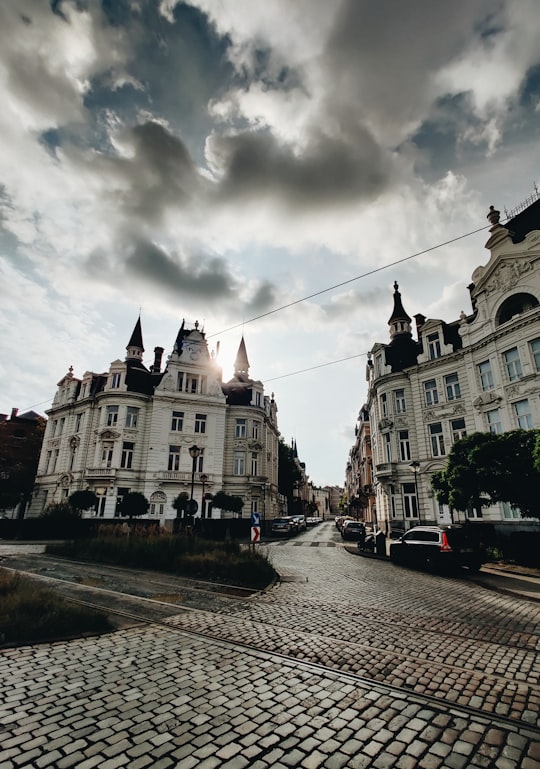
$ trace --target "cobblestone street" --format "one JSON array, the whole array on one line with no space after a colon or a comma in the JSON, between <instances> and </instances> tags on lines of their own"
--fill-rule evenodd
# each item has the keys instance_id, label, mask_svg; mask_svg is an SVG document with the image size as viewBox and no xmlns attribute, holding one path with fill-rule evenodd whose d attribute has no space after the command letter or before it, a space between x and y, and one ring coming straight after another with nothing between
<instances>
[{"instance_id":1,"label":"cobblestone street","mask_svg":"<svg viewBox=\"0 0 540 769\"><path fill-rule=\"evenodd\" d=\"M244 599L201 597L196 608L167 608L158 622L128 628L107 636L4 650L0 653L2 748L0 769L27 767L157 767L253 769L370 767L408 769L540 768L539 678L540 604L491 591L462 577L443 577L399 568L387 562L359 557L346 551L332 522L327 522L292 540L264 545L283 580L265 593ZM123 590L131 592L127 576Z\"/></svg>"}]
</instances>

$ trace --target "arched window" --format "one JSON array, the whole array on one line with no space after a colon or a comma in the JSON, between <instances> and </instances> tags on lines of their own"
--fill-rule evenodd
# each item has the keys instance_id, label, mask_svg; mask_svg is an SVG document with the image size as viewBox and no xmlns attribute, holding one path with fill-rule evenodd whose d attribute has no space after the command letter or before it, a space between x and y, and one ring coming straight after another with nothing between
<instances>
[{"instance_id":1,"label":"arched window","mask_svg":"<svg viewBox=\"0 0 540 769\"><path fill-rule=\"evenodd\" d=\"M514 316L522 314L538 306L540 302L534 296L528 293L519 293L511 296L505 300L499 309L496 319L496 325L498 326L512 319Z\"/></svg>"}]
</instances>

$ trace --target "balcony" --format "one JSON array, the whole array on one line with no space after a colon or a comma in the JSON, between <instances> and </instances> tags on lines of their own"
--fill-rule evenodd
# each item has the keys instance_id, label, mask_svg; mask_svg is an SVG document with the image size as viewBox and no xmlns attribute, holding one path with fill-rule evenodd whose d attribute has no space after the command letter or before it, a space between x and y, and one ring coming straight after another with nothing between
<instances>
[{"instance_id":1,"label":"balcony","mask_svg":"<svg viewBox=\"0 0 540 769\"><path fill-rule=\"evenodd\" d=\"M86 468L84 475L86 479L115 479L117 471L116 468L99 467L101 468Z\"/></svg>"},{"instance_id":2,"label":"balcony","mask_svg":"<svg viewBox=\"0 0 540 769\"><path fill-rule=\"evenodd\" d=\"M392 462L388 463L379 463L375 465L375 474L377 479L386 479L390 478L395 474L396 470L396 463Z\"/></svg>"},{"instance_id":3,"label":"balcony","mask_svg":"<svg viewBox=\"0 0 540 769\"><path fill-rule=\"evenodd\" d=\"M154 477L157 481L164 482L169 482L174 483L185 482L191 483L192 476L191 472L177 471L173 471L165 470L154 473ZM197 481L198 473L195 473L195 481Z\"/></svg>"}]
</instances>

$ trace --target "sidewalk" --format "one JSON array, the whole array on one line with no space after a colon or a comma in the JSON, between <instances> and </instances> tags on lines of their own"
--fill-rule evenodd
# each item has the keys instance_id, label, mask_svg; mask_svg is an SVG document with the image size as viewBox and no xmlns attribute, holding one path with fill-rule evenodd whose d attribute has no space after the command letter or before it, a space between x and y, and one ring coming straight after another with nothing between
<instances>
[{"instance_id":1,"label":"sidewalk","mask_svg":"<svg viewBox=\"0 0 540 769\"><path fill-rule=\"evenodd\" d=\"M526 599L540 602L540 569L536 569L508 563L488 563L483 565L478 573L464 571L468 580L482 585L487 588L503 593L519 596ZM356 544L351 543L344 547L348 552L362 557L390 562L389 557L358 551Z\"/></svg>"}]
</instances>

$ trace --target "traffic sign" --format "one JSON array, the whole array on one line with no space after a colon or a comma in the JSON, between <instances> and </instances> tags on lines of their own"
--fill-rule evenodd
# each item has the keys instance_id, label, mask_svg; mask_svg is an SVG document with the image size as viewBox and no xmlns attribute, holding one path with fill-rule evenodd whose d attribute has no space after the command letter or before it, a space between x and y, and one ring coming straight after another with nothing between
<instances>
[{"instance_id":1,"label":"traffic sign","mask_svg":"<svg viewBox=\"0 0 540 769\"><path fill-rule=\"evenodd\" d=\"M198 509L198 503L196 500L192 499L187 502L186 507L186 511L188 515L194 515L197 513Z\"/></svg>"},{"instance_id":2,"label":"traffic sign","mask_svg":"<svg viewBox=\"0 0 540 769\"><path fill-rule=\"evenodd\" d=\"M260 541L260 526L252 526L251 529L251 543L254 544Z\"/></svg>"},{"instance_id":3,"label":"traffic sign","mask_svg":"<svg viewBox=\"0 0 540 769\"><path fill-rule=\"evenodd\" d=\"M260 519L261 517L259 512L252 512L251 517L251 525L255 527L256 526L260 526Z\"/></svg>"}]
</instances>

